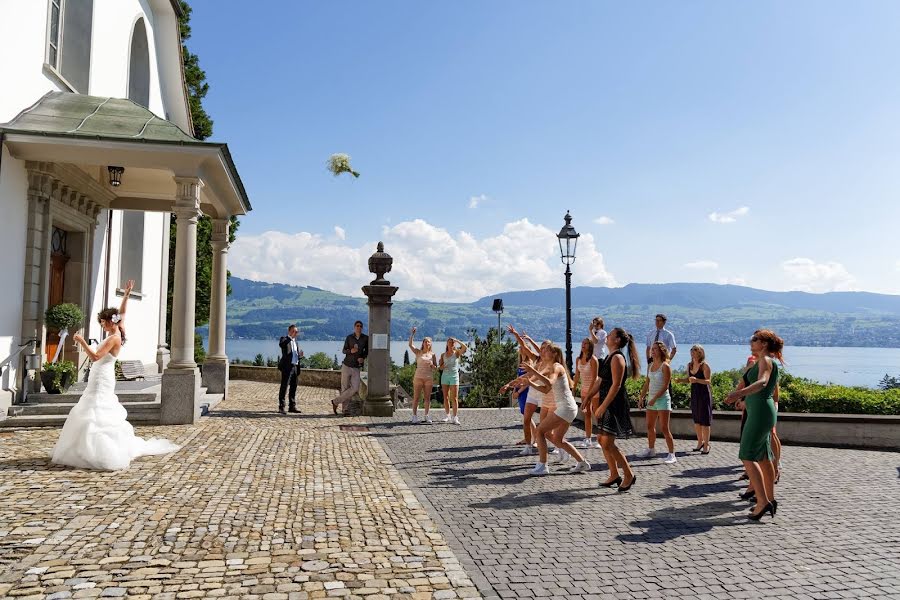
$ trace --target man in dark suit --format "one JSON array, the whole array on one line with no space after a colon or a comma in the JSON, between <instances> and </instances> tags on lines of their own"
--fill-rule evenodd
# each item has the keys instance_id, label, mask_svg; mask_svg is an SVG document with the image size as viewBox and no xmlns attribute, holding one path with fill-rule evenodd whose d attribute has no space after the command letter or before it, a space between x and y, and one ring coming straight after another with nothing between
<instances>
[{"instance_id":1,"label":"man in dark suit","mask_svg":"<svg viewBox=\"0 0 900 600\"><path fill-rule=\"evenodd\" d=\"M288 335L280 337L279 344L282 353L278 366L281 371L281 382L279 392L279 414L286 414L285 407L285 395L289 385L289 392L288 396L289 404L288 412L295 413L301 412L296 405L296 391L298 383L299 369L299 360L305 355L295 340L299 329L294 323L288 327Z\"/></svg>"}]
</instances>

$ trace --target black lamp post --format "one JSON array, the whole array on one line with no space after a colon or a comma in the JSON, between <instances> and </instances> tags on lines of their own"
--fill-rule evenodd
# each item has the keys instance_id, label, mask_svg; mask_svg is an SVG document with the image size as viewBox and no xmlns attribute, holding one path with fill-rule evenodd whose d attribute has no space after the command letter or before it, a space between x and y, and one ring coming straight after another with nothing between
<instances>
[{"instance_id":1,"label":"black lamp post","mask_svg":"<svg viewBox=\"0 0 900 600\"><path fill-rule=\"evenodd\" d=\"M501 315L504 309L502 299L498 298L493 300L492 310L497 313L498 321L498 333L497 340L499 344L501 337L502 333L501 328Z\"/></svg>"},{"instance_id":2,"label":"black lamp post","mask_svg":"<svg viewBox=\"0 0 900 600\"><path fill-rule=\"evenodd\" d=\"M566 361L569 372L572 373L573 366L572 355L571 299L571 271L570 266L575 260L577 242L579 235L571 224L572 218L568 210L564 218L565 224L557 236L558 238L562 262L566 265L565 277L566 293Z\"/></svg>"}]
</instances>

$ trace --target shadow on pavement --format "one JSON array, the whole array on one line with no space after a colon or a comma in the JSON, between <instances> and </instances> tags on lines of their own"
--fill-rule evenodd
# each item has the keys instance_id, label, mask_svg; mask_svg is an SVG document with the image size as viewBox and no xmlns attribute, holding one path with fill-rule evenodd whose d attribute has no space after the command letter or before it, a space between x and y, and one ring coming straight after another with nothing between
<instances>
[{"instance_id":1,"label":"shadow on pavement","mask_svg":"<svg viewBox=\"0 0 900 600\"><path fill-rule=\"evenodd\" d=\"M726 492L730 490L736 491L739 489L730 481L725 481L690 485L682 487L673 484L664 489L654 493L648 494L644 497L654 499L679 498L702 498L702 497Z\"/></svg>"},{"instance_id":2,"label":"shadow on pavement","mask_svg":"<svg viewBox=\"0 0 900 600\"><path fill-rule=\"evenodd\" d=\"M737 475L743 472L743 468L736 462L737 464L725 466L688 469L671 476L678 478L706 478L732 474Z\"/></svg>"},{"instance_id":3,"label":"shadow on pavement","mask_svg":"<svg viewBox=\"0 0 900 600\"><path fill-rule=\"evenodd\" d=\"M685 536L705 533L716 527L728 527L750 523L746 518L744 508L747 503L739 502L717 501L677 508L668 507L649 513L645 519L631 521L630 526L646 530L642 533L619 534L615 538L623 543L660 544Z\"/></svg>"},{"instance_id":4,"label":"shadow on pavement","mask_svg":"<svg viewBox=\"0 0 900 600\"><path fill-rule=\"evenodd\" d=\"M480 502L470 503L468 507L479 509L515 510L521 510L526 508L555 505L566 505L596 498L607 494L599 492L597 488L589 489L543 491L533 494L518 494L514 492Z\"/></svg>"}]
</instances>

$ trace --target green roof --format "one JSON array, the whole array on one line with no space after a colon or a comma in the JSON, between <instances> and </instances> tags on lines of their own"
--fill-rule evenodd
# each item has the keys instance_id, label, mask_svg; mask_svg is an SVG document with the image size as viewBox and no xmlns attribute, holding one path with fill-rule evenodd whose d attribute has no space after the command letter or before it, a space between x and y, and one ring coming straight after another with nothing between
<instances>
[{"instance_id":1,"label":"green roof","mask_svg":"<svg viewBox=\"0 0 900 600\"><path fill-rule=\"evenodd\" d=\"M127 99L98 97L62 92L49 92L31 107L23 111L1 128L22 132L38 132L50 135L58 134L155 142L199 142L174 124L158 117L147 109Z\"/></svg>"},{"instance_id":2,"label":"green roof","mask_svg":"<svg viewBox=\"0 0 900 600\"><path fill-rule=\"evenodd\" d=\"M147 109L127 99L99 97L55 91L46 94L32 106L18 114L12 121L0 125L0 132L63 137L85 138L97 140L124 141L210 147L222 152L229 172L236 183L245 212L252 210L245 188L226 144L197 140L169 121L158 117Z\"/></svg>"}]
</instances>

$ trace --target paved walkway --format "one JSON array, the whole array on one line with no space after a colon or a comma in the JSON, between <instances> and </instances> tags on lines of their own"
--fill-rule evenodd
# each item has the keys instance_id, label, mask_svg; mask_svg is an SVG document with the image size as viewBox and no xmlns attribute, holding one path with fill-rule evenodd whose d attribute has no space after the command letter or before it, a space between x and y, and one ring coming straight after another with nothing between
<instances>
[{"instance_id":1,"label":"paved walkway","mask_svg":"<svg viewBox=\"0 0 900 600\"><path fill-rule=\"evenodd\" d=\"M231 396L196 427L139 428L143 437L166 436L185 447L174 455L138 459L128 471L114 473L91 472L50 465L48 458L59 430L36 429L0 432L0 597L48 598L131 597L160 600L209 597L237 597L285 600L332 597L379 599L475 598L478 594L425 510L394 469L377 440L360 433L339 431L338 425L362 421L332 418L326 389L300 388L300 406L305 414L282 417L275 413L277 385L232 381Z\"/></svg>"},{"instance_id":2,"label":"paved walkway","mask_svg":"<svg viewBox=\"0 0 900 600\"><path fill-rule=\"evenodd\" d=\"M533 459L518 456L514 444L521 436L517 410L463 410L460 425L408 425L408 410L373 427L373 432L431 513L484 597L519 598L778 598L807 599L900 596L900 454L815 448L784 447L784 475L777 491L780 505L777 518L750 524L745 517L749 504L738 500L737 446L729 443L714 443L710 456L686 455L694 443L676 439L679 463L665 466L660 459L633 461L639 479L627 495L596 487L608 475L599 450L587 451L595 470L585 474L566 474L562 468L545 477L528 477ZM645 447L645 439L631 439L621 445L630 455Z\"/></svg>"}]
</instances>

